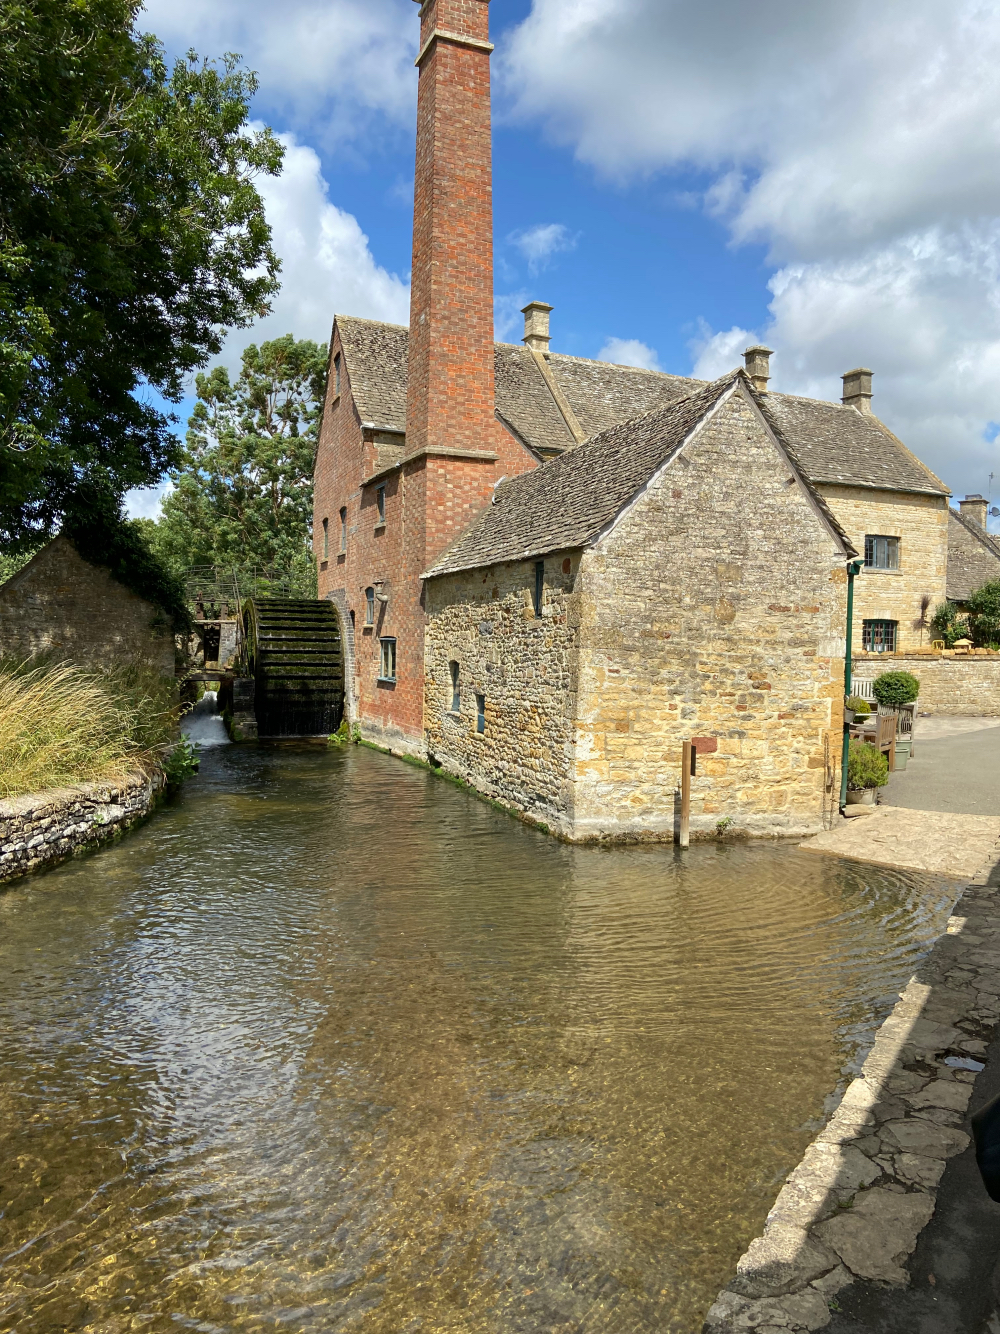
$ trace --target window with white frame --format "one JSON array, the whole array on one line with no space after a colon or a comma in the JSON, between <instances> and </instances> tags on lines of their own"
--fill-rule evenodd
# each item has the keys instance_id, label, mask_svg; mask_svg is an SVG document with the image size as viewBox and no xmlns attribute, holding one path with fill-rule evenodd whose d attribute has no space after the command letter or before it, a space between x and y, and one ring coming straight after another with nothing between
<instances>
[{"instance_id":1,"label":"window with white frame","mask_svg":"<svg viewBox=\"0 0 1000 1334\"><path fill-rule=\"evenodd\" d=\"M897 536L875 535L865 535L865 568L871 570L899 570L899 550L900 540Z\"/></svg>"},{"instance_id":2,"label":"window with white frame","mask_svg":"<svg viewBox=\"0 0 1000 1334\"><path fill-rule=\"evenodd\" d=\"M380 643L380 667L379 676L381 680L396 681L396 638L381 638Z\"/></svg>"}]
</instances>

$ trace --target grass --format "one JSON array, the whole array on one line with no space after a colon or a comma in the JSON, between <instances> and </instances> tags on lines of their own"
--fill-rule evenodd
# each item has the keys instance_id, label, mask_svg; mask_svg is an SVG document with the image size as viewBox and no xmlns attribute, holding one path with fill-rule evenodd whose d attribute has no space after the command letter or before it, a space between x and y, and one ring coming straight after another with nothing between
<instances>
[{"instance_id":1,"label":"grass","mask_svg":"<svg viewBox=\"0 0 1000 1334\"><path fill-rule=\"evenodd\" d=\"M0 799L78 783L119 780L138 770L151 771L161 760L176 734L177 718L169 685L135 665L104 672L88 671L70 663L0 664Z\"/></svg>"}]
</instances>

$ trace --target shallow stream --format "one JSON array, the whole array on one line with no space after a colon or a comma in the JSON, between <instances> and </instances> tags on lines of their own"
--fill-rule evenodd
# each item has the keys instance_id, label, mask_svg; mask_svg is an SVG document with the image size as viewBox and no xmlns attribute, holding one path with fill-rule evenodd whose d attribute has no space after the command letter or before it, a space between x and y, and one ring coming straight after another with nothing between
<instances>
[{"instance_id":1,"label":"shallow stream","mask_svg":"<svg viewBox=\"0 0 1000 1334\"><path fill-rule=\"evenodd\" d=\"M362 748L217 747L181 795L120 844L11 887L0 899L0 1329L32 1334L60 1331L362 1331L366 1334L693 1334L845 1078L949 913L955 884L761 843L601 850L560 845L423 771Z\"/></svg>"}]
</instances>

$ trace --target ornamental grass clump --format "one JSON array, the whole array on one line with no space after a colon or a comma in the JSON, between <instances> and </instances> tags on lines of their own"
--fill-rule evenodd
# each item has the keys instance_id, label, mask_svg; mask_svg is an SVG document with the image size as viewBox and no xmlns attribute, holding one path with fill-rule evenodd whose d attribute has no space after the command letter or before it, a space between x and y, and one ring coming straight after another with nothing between
<instances>
[{"instance_id":1,"label":"ornamental grass clump","mask_svg":"<svg viewBox=\"0 0 1000 1334\"><path fill-rule=\"evenodd\" d=\"M57 787L96 781L117 781L138 770L149 771L157 765L176 725L176 714L162 708L164 692L148 689L140 671L125 669L109 674L93 673L67 663L32 667L0 665L0 798L8 798Z\"/></svg>"},{"instance_id":2,"label":"ornamental grass clump","mask_svg":"<svg viewBox=\"0 0 1000 1334\"><path fill-rule=\"evenodd\" d=\"M848 790L857 791L885 786L888 782L888 758L874 747L858 741L851 741L848 756Z\"/></svg>"},{"instance_id":3,"label":"ornamental grass clump","mask_svg":"<svg viewBox=\"0 0 1000 1334\"><path fill-rule=\"evenodd\" d=\"M895 709L916 700L919 694L920 684L919 679L906 671L891 671L880 674L873 683L873 693L880 706Z\"/></svg>"}]
</instances>

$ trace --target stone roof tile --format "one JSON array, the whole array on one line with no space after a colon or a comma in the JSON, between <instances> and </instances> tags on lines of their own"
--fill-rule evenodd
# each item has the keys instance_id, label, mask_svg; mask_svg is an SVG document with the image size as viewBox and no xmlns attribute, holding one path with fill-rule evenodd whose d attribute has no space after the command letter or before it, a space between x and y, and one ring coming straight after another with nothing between
<instances>
[{"instance_id":1,"label":"stone roof tile","mask_svg":"<svg viewBox=\"0 0 1000 1334\"><path fill-rule=\"evenodd\" d=\"M1000 541L988 534L975 522L953 509L949 510L946 596L950 601L965 602L975 590L988 580L1000 578Z\"/></svg>"}]
</instances>

